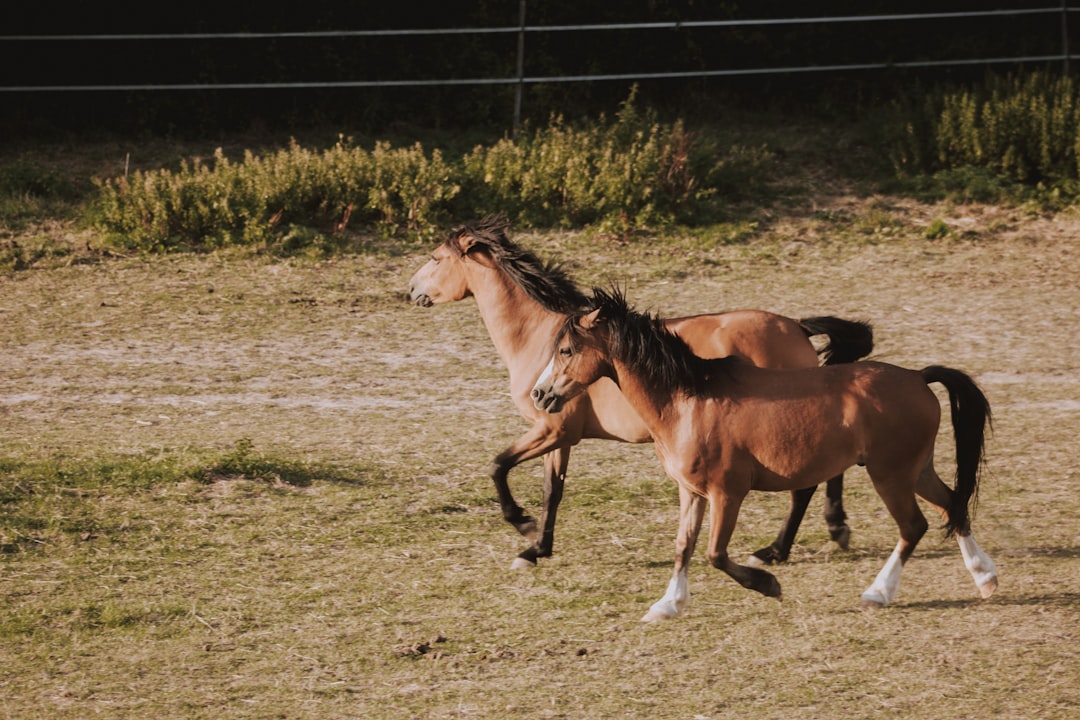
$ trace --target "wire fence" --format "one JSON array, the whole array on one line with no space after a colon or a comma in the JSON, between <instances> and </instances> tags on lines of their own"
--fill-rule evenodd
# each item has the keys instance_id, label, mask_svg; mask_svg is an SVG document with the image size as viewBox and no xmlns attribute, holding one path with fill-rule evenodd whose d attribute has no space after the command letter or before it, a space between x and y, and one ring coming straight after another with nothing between
<instances>
[{"instance_id":1,"label":"wire fence","mask_svg":"<svg viewBox=\"0 0 1080 720\"><path fill-rule=\"evenodd\" d=\"M210 82L106 83L0 85L0 93L139 92L171 91L408 88L431 86L516 86L514 104L514 127L520 122L523 89L526 85L612 81L627 81L847 72L852 71L1060 62L1066 74L1071 60L1080 56L1070 53L1068 25L1069 16L1080 9L1069 7L1069 2L1035 8L804 17L559 25L530 25L526 23L526 0L519 0L520 21L518 25L495 27L308 31L286 32L232 32L129 34L46 34L0 35L1 44L60 43L218 41L246 41L292 39L329 39L480 35L517 35L516 73L511 76L452 78ZM1056 20L1060 28L1059 52L985 57L900 60L891 59L856 63L799 65L634 72L532 75L525 71L527 36L540 34L639 31L744 28L783 26L891 23L912 21L975 20L1043 15Z\"/></svg>"}]
</instances>

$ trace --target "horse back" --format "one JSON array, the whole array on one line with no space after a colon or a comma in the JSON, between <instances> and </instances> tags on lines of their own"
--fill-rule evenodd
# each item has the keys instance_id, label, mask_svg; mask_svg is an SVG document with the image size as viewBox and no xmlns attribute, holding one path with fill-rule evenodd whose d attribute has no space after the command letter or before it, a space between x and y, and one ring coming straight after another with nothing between
<instances>
[{"instance_id":1,"label":"horse back","mask_svg":"<svg viewBox=\"0 0 1080 720\"><path fill-rule=\"evenodd\" d=\"M796 320L769 312L757 310L737 310L723 313L698 315L665 320L666 327L683 339L695 354L703 358L740 357L760 367L777 368L794 368L815 367L819 364L815 349Z\"/></svg>"},{"instance_id":2,"label":"horse back","mask_svg":"<svg viewBox=\"0 0 1080 720\"><path fill-rule=\"evenodd\" d=\"M931 451L940 419L940 404L919 373L882 362L864 361L849 364L797 370L769 370L742 363L731 365L726 377L718 376L710 391L710 424L723 430L718 435L743 450L754 463L755 487L768 490L813 485L824 481L855 464L874 462L904 464Z\"/></svg>"}]
</instances>

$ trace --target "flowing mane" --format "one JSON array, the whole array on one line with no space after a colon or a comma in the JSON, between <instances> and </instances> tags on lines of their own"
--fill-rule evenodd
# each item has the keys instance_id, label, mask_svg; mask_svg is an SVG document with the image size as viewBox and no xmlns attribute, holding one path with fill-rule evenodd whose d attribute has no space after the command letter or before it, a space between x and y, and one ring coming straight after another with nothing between
<instances>
[{"instance_id":1,"label":"flowing mane","mask_svg":"<svg viewBox=\"0 0 1080 720\"><path fill-rule=\"evenodd\" d=\"M552 312L563 313L575 313L588 305L589 299L574 283L557 263L545 263L534 254L508 239L506 231L510 223L503 214L486 217L474 224L466 224L452 230L445 244L457 252L461 253L460 239L467 236L473 241L463 253L485 251L513 281L518 285L534 300Z\"/></svg>"},{"instance_id":2,"label":"flowing mane","mask_svg":"<svg viewBox=\"0 0 1080 720\"><path fill-rule=\"evenodd\" d=\"M710 380L720 372L727 376L731 364L739 361L734 357L703 359L698 357L680 337L666 328L660 318L652 314L637 312L631 308L620 290L595 288L588 309L568 319L560 333L559 339L567 335L573 338L581 336L582 331L577 321L582 315L600 309L599 320L605 323L608 330L611 356L639 372L654 386L677 388L693 396L701 396Z\"/></svg>"}]
</instances>

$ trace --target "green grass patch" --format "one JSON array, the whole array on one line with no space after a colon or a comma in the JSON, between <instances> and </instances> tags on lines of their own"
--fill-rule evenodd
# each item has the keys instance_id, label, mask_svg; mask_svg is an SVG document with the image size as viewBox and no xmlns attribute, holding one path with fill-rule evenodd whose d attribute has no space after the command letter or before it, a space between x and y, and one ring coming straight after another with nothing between
<instances>
[{"instance_id":1,"label":"green grass patch","mask_svg":"<svg viewBox=\"0 0 1080 720\"><path fill-rule=\"evenodd\" d=\"M848 552L832 547L815 497L789 563L774 570L785 591L782 604L746 590L704 561L704 535L690 568L691 612L677 621L643 627L638 621L671 577L677 496L651 448L587 440L573 449L553 555L532 572L510 573L509 562L528 544L501 517L487 466L526 426L507 395L507 376L471 301L418 309L402 299L403 287L428 252L278 258L227 252L118 259L4 275L0 417L5 429L0 460L0 715L24 718L144 717L235 718L774 717L840 713L850 717L938 718L944 697L988 715L1072 718L1078 706L1075 422L1076 354L1075 220L983 206L922 205L897 197L843 199L816 209L778 207L754 229L735 219L683 235L522 232L515 237L547 259L562 259L582 285L624 282L636 305L675 315L756 306L795 316L831 314L872 320L879 358L914 368L940 361L969 371L983 384L996 414L974 531L1001 569L1001 588L992 600L980 601L955 544L930 531L906 568L899 600L879 613L860 612L857 601L896 544L896 530L861 469L846 474L845 504L854 535ZM787 507L786 494L754 493L744 502L730 551L739 559L771 540ZM542 463L533 460L510 473L515 496L533 515L538 511ZM945 427L937 449L943 476L950 469L951 432ZM936 218L955 232L931 242L924 235ZM1017 682L1041 688L1018 698Z\"/></svg>"}]
</instances>

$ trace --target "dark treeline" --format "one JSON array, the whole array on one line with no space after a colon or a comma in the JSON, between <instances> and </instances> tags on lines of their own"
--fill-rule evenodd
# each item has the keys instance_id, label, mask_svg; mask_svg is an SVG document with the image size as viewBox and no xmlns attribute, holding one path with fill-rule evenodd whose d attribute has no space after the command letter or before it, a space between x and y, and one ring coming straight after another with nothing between
<instances>
[{"instance_id":1,"label":"dark treeline","mask_svg":"<svg viewBox=\"0 0 1080 720\"><path fill-rule=\"evenodd\" d=\"M516 70L516 33L485 35L222 39L0 40L0 86L43 86L316 82L514 77ZM988 18L704 28L529 33L526 38L525 73L531 76L640 73L1060 54L1063 43L1060 13ZM195 135L258 128L286 130L331 124L373 134L393 127L507 129L512 119L514 88L499 85L360 89L215 90L0 93L0 133L8 139L55 131ZM512 0L432 3L380 2L277 4L242 0L216 3L8 3L0 13L0 34L7 38L39 35L259 33L388 29L509 27L519 24L519 3ZM734 101L744 106L845 107L876 100L910 83L983 76L985 66L915 71L862 71L640 82L641 103L693 117ZM690 0L527 0L527 24L541 26L643 22L841 16L990 9L984 0L866 0L859 2L705 2ZM524 119L538 122L557 112L570 118L611 110L628 95L629 81L527 85L522 108ZM1057 7L1059 0L1001 0L993 9Z\"/></svg>"}]
</instances>

